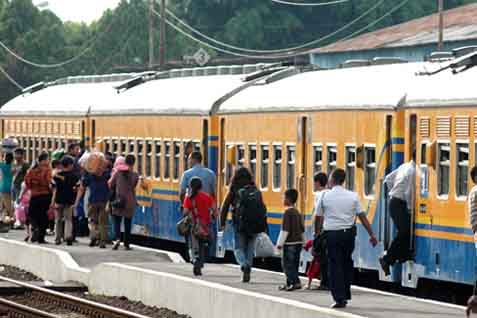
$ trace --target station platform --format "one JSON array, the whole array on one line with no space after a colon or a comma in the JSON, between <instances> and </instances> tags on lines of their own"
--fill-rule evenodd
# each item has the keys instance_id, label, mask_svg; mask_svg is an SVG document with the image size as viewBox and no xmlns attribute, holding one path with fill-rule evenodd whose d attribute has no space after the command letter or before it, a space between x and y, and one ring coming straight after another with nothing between
<instances>
[{"instance_id":1,"label":"station platform","mask_svg":"<svg viewBox=\"0 0 477 318\"><path fill-rule=\"evenodd\" d=\"M195 318L252 317L314 317L385 318L399 316L398 318L465 317L465 307L398 295L357 287L352 290L353 299L344 310L334 310L329 308L332 302L331 294L326 291L311 291L303 290L291 292L278 291L278 286L284 283L284 274L257 269L253 270L251 283L241 283L241 273L237 265L217 264L206 264L201 278L193 277L192 266L184 262L180 256L174 253L134 246L132 251L126 251L121 248L117 251L112 251L109 245L107 249L89 248L87 240L81 239L79 243L72 246L49 244L45 245L29 244L23 242L24 234L20 231L11 231L0 235L0 263L15 266L28 271L46 280L57 282L75 281L87 285L91 293L113 296L123 296L149 305L168 308Z\"/></svg>"}]
</instances>

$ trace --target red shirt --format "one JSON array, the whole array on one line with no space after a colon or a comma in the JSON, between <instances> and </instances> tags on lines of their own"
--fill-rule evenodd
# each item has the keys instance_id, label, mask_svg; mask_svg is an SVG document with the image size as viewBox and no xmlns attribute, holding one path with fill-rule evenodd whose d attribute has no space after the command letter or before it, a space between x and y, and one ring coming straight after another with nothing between
<instances>
[{"instance_id":1,"label":"red shirt","mask_svg":"<svg viewBox=\"0 0 477 318\"><path fill-rule=\"evenodd\" d=\"M213 198L205 192L200 191L195 197L192 201L188 195L184 201L183 207L191 211L191 213L194 219L196 213L193 208L194 204L197 209L197 213L202 222L206 224L211 224L211 215L210 210L213 206L214 202Z\"/></svg>"}]
</instances>

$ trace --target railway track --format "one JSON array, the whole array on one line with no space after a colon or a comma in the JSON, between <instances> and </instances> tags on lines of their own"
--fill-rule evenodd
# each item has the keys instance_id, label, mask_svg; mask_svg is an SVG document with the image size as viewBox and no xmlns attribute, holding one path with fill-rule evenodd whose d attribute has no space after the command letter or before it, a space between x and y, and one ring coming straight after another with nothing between
<instances>
[{"instance_id":1,"label":"railway track","mask_svg":"<svg viewBox=\"0 0 477 318\"><path fill-rule=\"evenodd\" d=\"M36 303L40 306L33 307L14 300L6 299L0 296L0 317L17 318L67 318L71 317L86 318L150 318L150 317L123 310L99 303L94 302L70 295L50 290L23 282L17 281L6 277L0 276L0 281L8 282L24 289L23 295L36 300ZM46 305L53 306L61 311L61 313L55 313L47 312L38 308Z\"/></svg>"}]
</instances>

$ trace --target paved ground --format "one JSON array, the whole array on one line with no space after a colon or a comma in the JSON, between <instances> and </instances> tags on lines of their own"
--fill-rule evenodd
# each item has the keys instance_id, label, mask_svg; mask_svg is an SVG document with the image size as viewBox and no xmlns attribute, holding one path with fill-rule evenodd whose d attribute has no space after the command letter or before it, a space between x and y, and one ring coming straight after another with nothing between
<instances>
[{"instance_id":1,"label":"paved ground","mask_svg":"<svg viewBox=\"0 0 477 318\"><path fill-rule=\"evenodd\" d=\"M345 311L362 316L376 318L400 316L397 318L458 317L464 317L464 310L460 307L447 305L435 302L429 302L406 297L379 292L357 287L353 289L353 300ZM292 292L280 292L277 287L284 281L283 275L272 272L256 270L252 273L252 281L249 285L240 282L240 271L236 266L219 264L207 264L200 279L222 284L235 288L295 300L319 306L328 307L332 302L329 292L304 290ZM80 266L91 268L96 265L105 262L115 262L157 271L166 272L188 277L192 277L192 266L188 264L174 264L166 257L149 250L135 249L131 251L125 251L121 249L113 252L110 245L105 251L98 248L91 248L87 246L87 240L81 239L79 244L71 247L65 245L57 246L51 243L44 247L55 248L68 251ZM9 233L0 235L0 237L22 240L24 234L15 230Z\"/></svg>"}]
</instances>

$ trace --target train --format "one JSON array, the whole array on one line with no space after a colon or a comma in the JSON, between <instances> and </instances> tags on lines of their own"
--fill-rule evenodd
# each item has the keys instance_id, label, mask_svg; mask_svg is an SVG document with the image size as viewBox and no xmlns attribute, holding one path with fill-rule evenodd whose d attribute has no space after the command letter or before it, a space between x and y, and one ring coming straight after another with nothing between
<instances>
[{"instance_id":1,"label":"train","mask_svg":"<svg viewBox=\"0 0 477 318\"><path fill-rule=\"evenodd\" d=\"M148 188L137 188L138 208L133 220L133 234L183 243L175 228L180 218L179 184L182 173L186 170L188 146L201 151L207 166L217 174L217 198L220 204L227 193L233 169L239 166L247 166L253 173L267 205L270 238L276 242L283 214L282 195L287 188L297 188L300 194L298 206L304 217L307 239L311 239L314 195L312 176L319 171L330 172L338 166L347 172L346 187L359 194L362 206L380 242L376 248L370 247L364 228L359 223L354 256L355 268L379 271L379 279L415 289L422 279L472 285L475 281L476 251L466 206L467 194L471 186L469 170L477 161L477 91L473 88L477 75L477 52L471 51L456 57L441 57L424 62L400 63L396 60L352 61L339 68L327 70L290 63L212 67L128 74L68 77L52 82L34 84L0 108L1 137L15 137L26 151L28 160L34 161L40 151L66 147L69 141L83 141L87 147L101 146L103 150L119 155L133 154L137 157L136 169L146 180ZM393 268L392 275L385 277L377 261L388 249L395 231L389 212L383 180L386 174L410 159L416 152L416 201L412 213L412 242L409 247L415 259ZM227 250L234 248L229 219L224 236ZM309 261L310 254L302 253L302 265Z\"/></svg>"}]
</instances>

